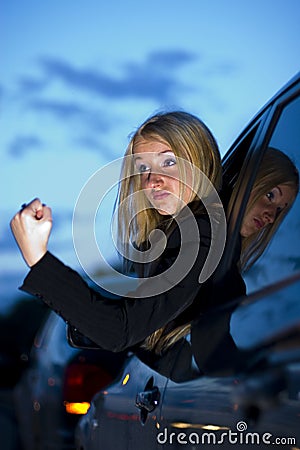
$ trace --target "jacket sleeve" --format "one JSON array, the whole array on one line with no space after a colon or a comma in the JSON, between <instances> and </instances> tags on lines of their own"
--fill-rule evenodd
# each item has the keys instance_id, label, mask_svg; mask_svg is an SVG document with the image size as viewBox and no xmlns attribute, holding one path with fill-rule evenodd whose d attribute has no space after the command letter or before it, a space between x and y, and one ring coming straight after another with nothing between
<instances>
[{"instance_id":1,"label":"jacket sleeve","mask_svg":"<svg viewBox=\"0 0 300 450\"><path fill-rule=\"evenodd\" d=\"M198 278L207 256L210 245L210 223L208 218L205 216L197 220L201 238L199 249L194 263L191 269L179 283L169 282L170 287L162 293L144 298L124 297L115 300L107 298L91 288L87 284L78 273L66 266L48 251L41 260L31 268L20 289L29 293L41 299L68 322L74 326L82 333L104 349L114 351L121 351L139 343L155 331L179 315L186 308L191 305L200 288ZM165 251L162 256L162 265L169 265L173 262L169 252ZM192 239L184 245L183 251L188 255L195 243ZM175 239L178 248L177 237L173 235L169 241L172 247ZM143 283L151 283L151 278ZM164 276L163 272L160 276Z\"/></svg>"}]
</instances>

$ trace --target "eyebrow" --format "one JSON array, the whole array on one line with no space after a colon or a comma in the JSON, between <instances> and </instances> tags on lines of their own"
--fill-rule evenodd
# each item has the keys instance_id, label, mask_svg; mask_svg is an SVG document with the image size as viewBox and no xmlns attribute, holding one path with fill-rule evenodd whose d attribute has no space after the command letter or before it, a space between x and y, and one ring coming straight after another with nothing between
<instances>
[{"instance_id":1,"label":"eyebrow","mask_svg":"<svg viewBox=\"0 0 300 450\"><path fill-rule=\"evenodd\" d=\"M279 186L275 186L275 189L276 187L279 191L281 196L283 196L283 194L281 188ZM285 202L284 207L284 208L288 206L288 202Z\"/></svg>"},{"instance_id":2,"label":"eyebrow","mask_svg":"<svg viewBox=\"0 0 300 450\"><path fill-rule=\"evenodd\" d=\"M168 153L172 153L175 156L174 152L171 150L165 150L161 152L147 152L137 153L137 156L133 155L134 157L134 161L139 160L137 159L142 159L143 157L144 156L140 156L138 155L143 155L144 153L147 154L157 154L158 156L161 155Z\"/></svg>"}]
</instances>

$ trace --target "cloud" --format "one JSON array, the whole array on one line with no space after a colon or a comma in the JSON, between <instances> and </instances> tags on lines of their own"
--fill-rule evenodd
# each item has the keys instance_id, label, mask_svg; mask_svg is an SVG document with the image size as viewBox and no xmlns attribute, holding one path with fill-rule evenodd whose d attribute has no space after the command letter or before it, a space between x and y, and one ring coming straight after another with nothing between
<instances>
[{"instance_id":1,"label":"cloud","mask_svg":"<svg viewBox=\"0 0 300 450\"><path fill-rule=\"evenodd\" d=\"M49 112L62 119L67 119L75 117L81 116L83 112L79 105L75 103L71 103L52 100L34 100L29 103L29 107L38 111L39 112Z\"/></svg>"},{"instance_id":2,"label":"cloud","mask_svg":"<svg viewBox=\"0 0 300 450\"><path fill-rule=\"evenodd\" d=\"M179 50L174 50L172 51L158 51L150 53L146 62L149 66L155 64L162 68L170 69L174 69L183 65L194 61L200 57L190 52Z\"/></svg>"},{"instance_id":3,"label":"cloud","mask_svg":"<svg viewBox=\"0 0 300 450\"><path fill-rule=\"evenodd\" d=\"M97 69L79 68L67 62L53 58L42 58L38 60L43 72L40 79L26 77L21 79L20 83L23 91L36 93L47 86L51 82L58 79L71 89L77 89L95 95L111 99L122 98L131 98L148 99L160 102L165 102L174 97L177 92L186 88L176 77L175 70L195 60L196 56L186 51L172 50L150 53L144 61L138 62L128 62L121 67L119 76L113 76L102 70Z\"/></svg>"},{"instance_id":4,"label":"cloud","mask_svg":"<svg viewBox=\"0 0 300 450\"><path fill-rule=\"evenodd\" d=\"M102 131L107 131L110 127L110 123L105 115L98 111L90 110L83 107L79 104L74 102L68 102L53 100L47 100L41 99L39 100L33 100L28 103L27 107L40 113L46 113L50 114L56 118L60 120L66 121L70 121L77 120L79 124L84 124L88 126L88 128L96 130L97 132Z\"/></svg>"},{"instance_id":5,"label":"cloud","mask_svg":"<svg viewBox=\"0 0 300 450\"><path fill-rule=\"evenodd\" d=\"M24 135L20 136L17 136L12 142L9 146L9 154L14 157L22 157L29 150L33 150L39 149L43 147L43 142L37 136L33 135Z\"/></svg>"},{"instance_id":6,"label":"cloud","mask_svg":"<svg viewBox=\"0 0 300 450\"><path fill-rule=\"evenodd\" d=\"M49 82L45 79L39 79L31 77L27 76L29 77L23 77L19 80L19 84L22 92L22 94L37 94L39 93L47 87L48 83Z\"/></svg>"},{"instance_id":7,"label":"cloud","mask_svg":"<svg viewBox=\"0 0 300 450\"><path fill-rule=\"evenodd\" d=\"M16 252L17 248L15 240L11 232L10 228L8 224L4 224L6 225L1 229L0 236L0 253L9 252Z\"/></svg>"},{"instance_id":8,"label":"cloud","mask_svg":"<svg viewBox=\"0 0 300 450\"><path fill-rule=\"evenodd\" d=\"M101 148L101 145L98 139L95 138L90 136L82 136L75 140L75 142L76 144L83 148L86 148L90 150L94 150L98 152Z\"/></svg>"}]
</instances>

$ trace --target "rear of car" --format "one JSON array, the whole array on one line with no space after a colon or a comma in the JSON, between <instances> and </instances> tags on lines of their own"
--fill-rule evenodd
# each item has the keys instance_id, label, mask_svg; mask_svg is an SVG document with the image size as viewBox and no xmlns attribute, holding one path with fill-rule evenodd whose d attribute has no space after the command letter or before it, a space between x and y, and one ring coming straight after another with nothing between
<instances>
[{"instance_id":1,"label":"rear of car","mask_svg":"<svg viewBox=\"0 0 300 450\"><path fill-rule=\"evenodd\" d=\"M49 317L36 337L34 343L30 357L30 364L15 389L15 404L21 440L25 450L50 449L65 449L74 448L74 429L80 417L88 411L92 397L97 391L110 383L122 367L124 355L98 350L83 350L72 348L68 343L66 337L66 326L63 320L52 311Z\"/></svg>"}]
</instances>

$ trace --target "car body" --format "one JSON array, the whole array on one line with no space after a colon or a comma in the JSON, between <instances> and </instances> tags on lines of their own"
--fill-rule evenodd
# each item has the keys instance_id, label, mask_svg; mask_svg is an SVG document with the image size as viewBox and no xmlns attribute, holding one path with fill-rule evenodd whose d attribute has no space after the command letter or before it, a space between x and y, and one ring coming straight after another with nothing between
<instances>
[{"instance_id":1,"label":"car body","mask_svg":"<svg viewBox=\"0 0 300 450\"><path fill-rule=\"evenodd\" d=\"M116 450L135 449L152 450L160 448L210 448L221 443L223 448L246 448L252 445L257 448L267 448L271 443L277 448L300 448L300 309L299 293L300 285L300 200L299 196L265 252L244 276L248 295L222 304L222 277L231 267L245 209L260 162L267 147L276 147L288 155L300 168L300 74L298 74L262 108L236 140L223 159L225 195L232 196L228 213L228 235L223 257L215 276L216 290L219 300L211 310L194 320L190 334L180 340L163 355L151 358L143 350L128 354L123 370L114 382L94 396L89 410L80 420L76 429L77 450Z\"/></svg>"},{"instance_id":2,"label":"car body","mask_svg":"<svg viewBox=\"0 0 300 450\"><path fill-rule=\"evenodd\" d=\"M49 312L48 308L40 302L32 302L32 300L28 300L28 296L17 291L18 276L14 274L10 276L6 274L0 276L1 294L0 317L0 333L1 337L0 352L0 415L1 447L7 450L20 450L20 445L18 431L18 426L15 414L13 398L14 387L28 366L30 352L35 335L41 324Z\"/></svg>"},{"instance_id":3,"label":"car body","mask_svg":"<svg viewBox=\"0 0 300 450\"><path fill-rule=\"evenodd\" d=\"M29 364L16 386L14 390L14 399L18 428L22 445L25 450L57 449L61 450L74 448L74 430L80 416L85 412L94 393L111 382L121 368L125 356L97 349L77 349L70 346L66 338L66 325L62 318L55 313L51 311L35 338L29 358Z\"/></svg>"}]
</instances>

